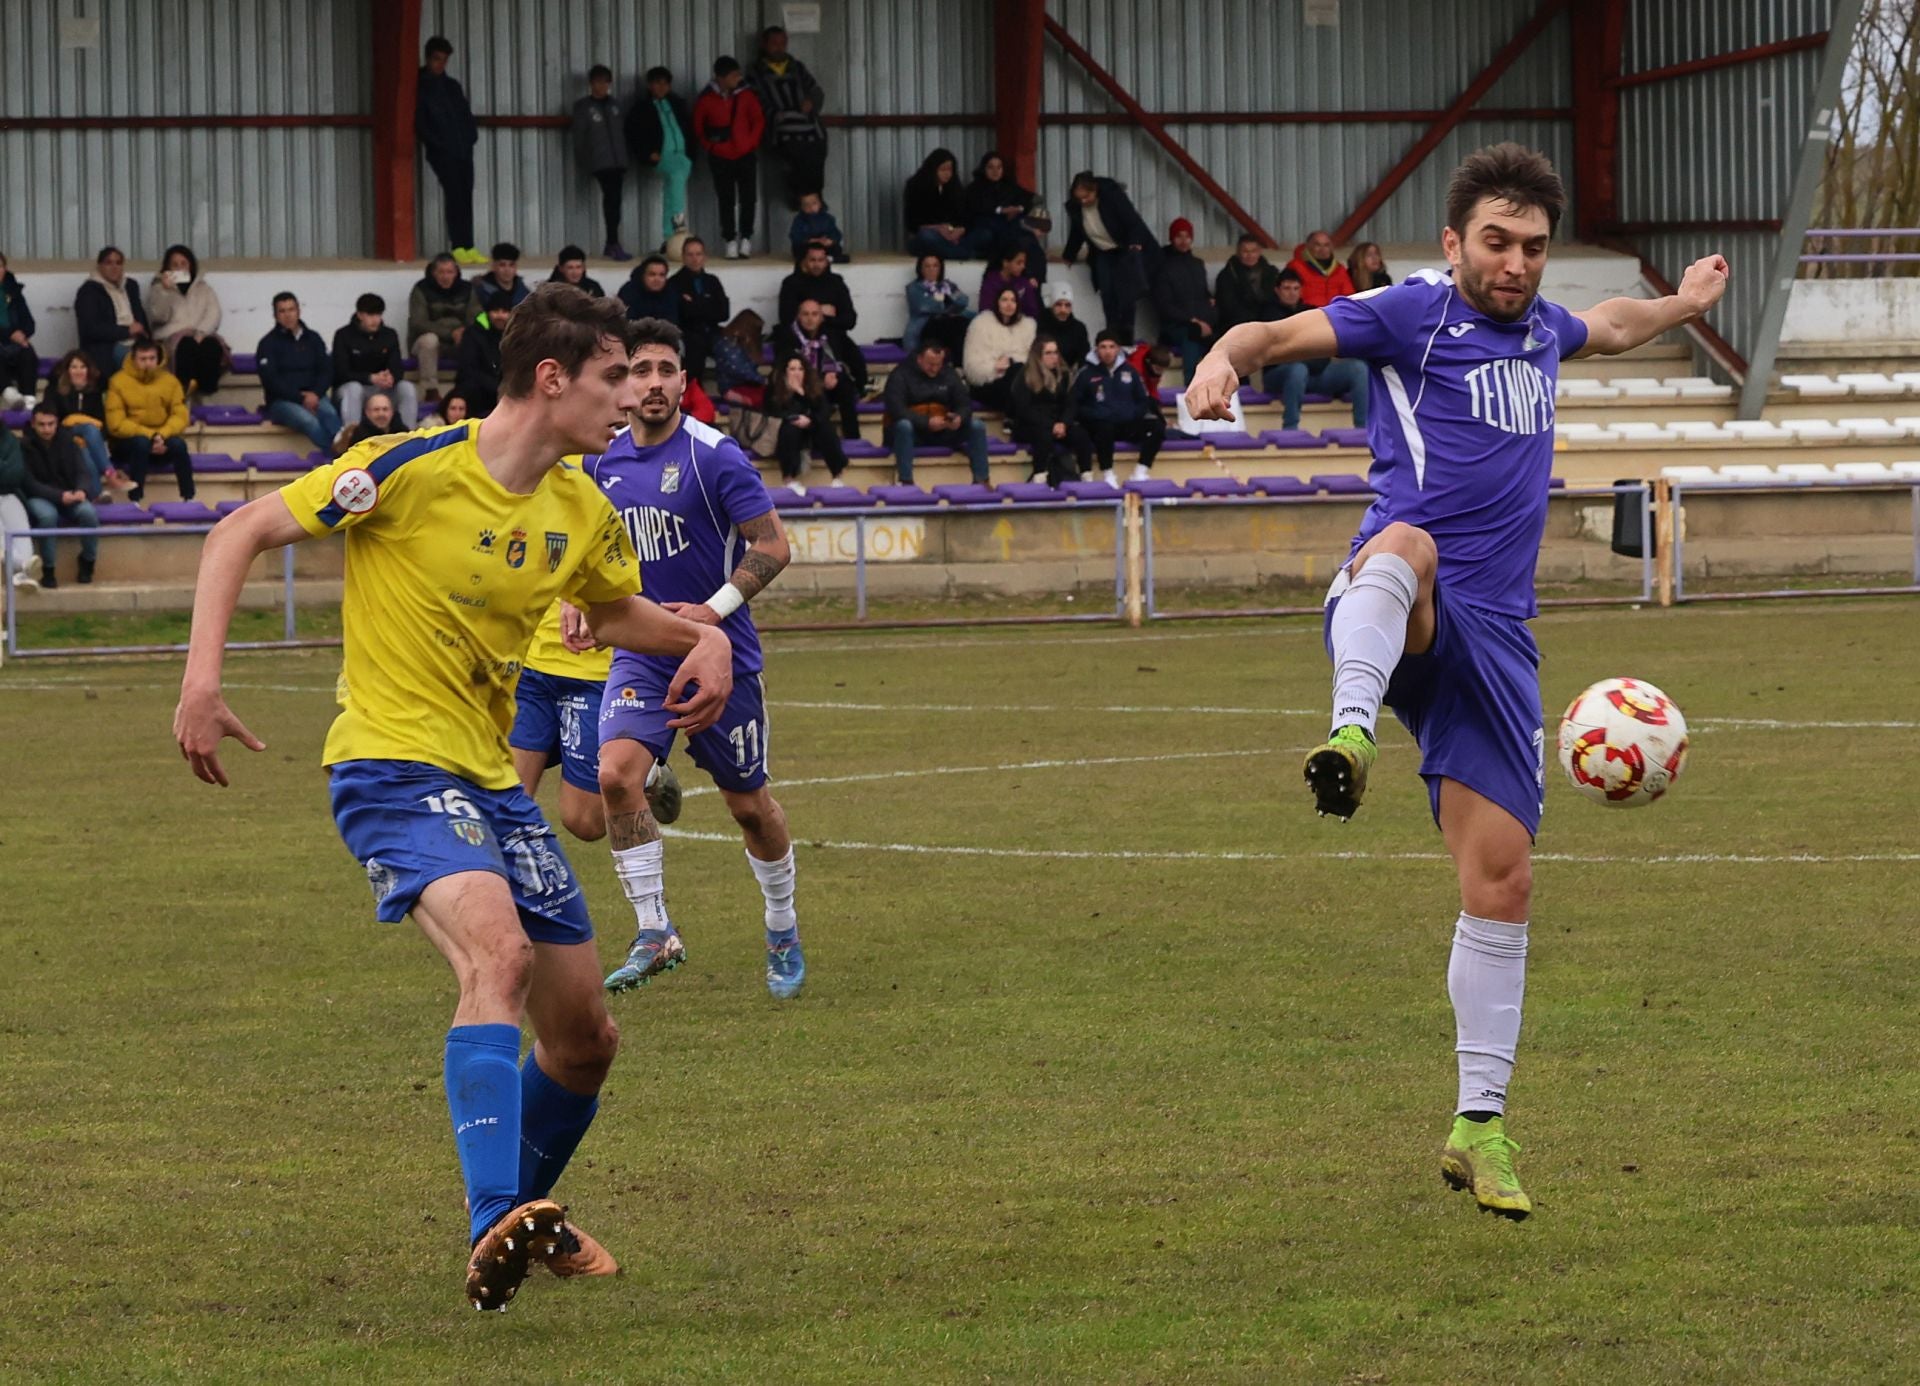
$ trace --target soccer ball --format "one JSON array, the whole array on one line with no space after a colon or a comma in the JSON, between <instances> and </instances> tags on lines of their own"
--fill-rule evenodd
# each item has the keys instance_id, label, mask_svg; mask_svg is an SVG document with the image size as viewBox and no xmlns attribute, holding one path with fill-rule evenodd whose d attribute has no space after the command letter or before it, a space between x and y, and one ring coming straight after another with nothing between
<instances>
[{"instance_id":1,"label":"soccer ball","mask_svg":"<svg viewBox=\"0 0 1920 1386\"><path fill-rule=\"evenodd\" d=\"M1685 720L1676 704L1658 688L1642 680L1615 678L1595 683L1574 699L1561 720L1558 742L1559 761L1573 787L1585 796L1610 807L1637 807L1659 798L1671 788L1684 766L1689 745Z\"/></svg>"}]
</instances>

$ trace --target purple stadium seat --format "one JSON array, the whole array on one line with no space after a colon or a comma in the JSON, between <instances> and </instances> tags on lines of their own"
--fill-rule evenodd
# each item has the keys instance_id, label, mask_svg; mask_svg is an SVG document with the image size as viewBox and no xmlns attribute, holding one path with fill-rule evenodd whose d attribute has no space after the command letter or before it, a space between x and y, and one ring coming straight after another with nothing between
<instances>
[{"instance_id":1,"label":"purple stadium seat","mask_svg":"<svg viewBox=\"0 0 1920 1386\"><path fill-rule=\"evenodd\" d=\"M936 499L917 485L882 484L870 487L868 494L877 501L889 505L932 505Z\"/></svg>"},{"instance_id":2,"label":"purple stadium seat","mask_svg":"<svg viewBox=\"0 0 1920 1386\"><path fill-rule=\"evenodd\" d=\"M1187 492L1182 484L1171 480L1150 477L1146 479L1124 483L1124 490L1138 495L1143 498L1157 500L1186 498Z\"/></svg>"},{"instance_id":3,"label":"purple stadium seat","mask_svg":"<svg viewBox=\"0 0 1920 1386\"><path fill-rule=\"evenodd\" d=\"M879 416L885 414L885 404L883 400L875 399L861 401L857 404L856 413L861 416Z\"/></svg>"},{"instance_id":4,"label":"purple stadium seat","mask_svg":"<svg viewBox=\"0 0 1920 1386\"><path fill-rule=\"evenodd\" d=\"M1333 402L1333 397L1325 394L1305 393L1302 397L1303 404L1325 404Z\"/></svg>"},{"instance_id":5,"label":"purple stadium seat","mask_svg":"<svg viewBox=\"0 0 1920 1386\"><path fill-rule=\"evenodd\" d=\"M928 459L952 457L956 455L952 448L940 445L924 444L914 447L913 454L916 459Z\"/></svg>"},{"instance_id":6,"label":"purple stadium seat","mask_svg":"<svg viewBox=\"0 0 1920 1386\"><path fill-rule=\"evenodd\" d=\"M804 496L797 494L788 486L770 487L768 493L777 510L797 510L811 508L817 503L812 492Z\"/></svg>"},{"instance_id":7,"label":"purple stadium seat","mask_svg":"<svg viewBox=\"0 0 1920 1386\"><path fill-rule=\"evenodd\" d=\"M1262 438L1234 433L1208 433L1204 439L1207 445L1218 451L1259 450L1267 446Z\"/></svg>"},{"instance_id":8,"label":"purple stadium seat","mask_svg":"<svg viewBox=\"0 0 1920 1386\"><path fill-rule=\"evenodd\" d=\"M199 501L155 501L148 507L151 513L160 520L174 524L210 524L219 518L217 512Z\"/></svg>"},{"instance_id":9,"label":"purple stadium seat","mask_svg":"<svg viewBox=\"0 0 1920 1386\"><path fill-rule=\"evenodd\" d=\"M1061 500L1062 494L1043 482L1017 482L1002 483L995 489L1001 494L1017 502L1049 502Z\"/></svg>"},{"instance_id":10,"label":"purple stadium seat","mask_svg":"<svg viewBox=\"0 0 1920 1386\"><path fill-rule=\"evenodd\" d=\"M1240 400L1243 407L1254 406L1267 406L1276 402L1277 397L1265 391L1251 388L1243 388L1239 393Z\"/></svg>"},{"instance_id":11,"label":"purple stadium seat","mask_svg":"<svg viewBox=\"0 0 1920 1386\"><path fill-rule=\"evenodd\" d=\"M951 505L957 506L991 504L999 503L1003 498L989 486L972 483L935 485L932 489L933 496Z\"/></svg>"},{"instance_id":12,"label":"purple stadium seat","mask_svg":"<svg viewBox=\"0 0 1920 1386\"><path fill-rule=\"evenodd\" d=\"M1327 440L1322 436L1303 429L1277 429L1263 431L1259 436L1266 446L1289 449L1306 448L1322 448L1329 445Z\"/></svg>"},{"instance_id":13,"label":"purple stadium seat","mask_svg":"<svg viewBox=\"0 0 1920 1386\"><path fill-rule=\"evenodd\" d=\"M1364 448L1368 447L1368 430L1363 427L1323 428L1321 435L1331 446Z\"/></svg>"},{"instance_id":14,"label":"purple stadium seat","mask_svg":"<svg viewBox=\"0 0 1920 1386\"><path fill-rule=\"evenodd\" d=\"M1255 492L1272 497L1294 497L1309 496L1317 493L1318 488L1311 483L1292 476L1264 476L1251 478L1248 483Z\"/></svg>"},{"instance_id":15,"label":"purple stadium seat","mask_svg":"<svg viewBox=\"0 0 1920 1386\"><path fill-rule=\"evenodd\" d=\"M1161 452L1195 452L1204 450L1207 444L1206 439L1177 433L1171 433L1163 440Z\"/></svg>"},{"instance_id":16,"label":"purple stadium seat","mask_svg":"<svg viewBox=\"0 0 1920 1386\"><path fill-rule=\"evenodd\" d=\"M243 453L240 460L254 470L281 473L304 473L312 468L303 455L287 451L262 451Z\"/></svg>"},{"instance_id":17,"label":"purple stadium seat","mask_svg":"<svg viewBox=\"0 0 1920 1386\"><path fill-rule=\"evenodd\" d=\"M96 503L96 512L100 526L130 526L156 523L157 517L136 504L128 502Z\"/></svg>"},{"instance_id":18,"label":"purple stadium seat","mask_svg":"<svg viewBox=\"0 0 1920 1386\"><path fill-rule=\"evenodd\" d=\"M900 343L883 341L863 346L862 353L868 365L897 365L907 360L907 353Z\"/></svg>"},{"instance_id":19,"label":"purple stadium seat","mask_svg":"<svg viewBox=\"0 0 1920 1386\"><path fill-rule=\"evenodd\" d=\"M822 506L840 508L865 508L873 506L876 502L872 496L856 487L841 485L827 485L808 489L808 496Z\"/></svg>"},{"instance_id":20,"label":"purple stadium seat","mask_svg":"<svg viewBox=\"0 0 1920 1386\"><path fill-rule=\"evenodd\" d=\"M1182 387L1168 387L1162 386L1157 391L1157 398L1160 405L1172 407L1177 405L1178 398L1182 391Z\"/></svg>"},{"instance_id":21,"label":"purple stadium seat","mask_svg":"<svg viewBox=\"0 0 1920 1386\"><path fill-rule=\"evenodd\" d=\"M10 428L18 432L27 428L30 424L31 410L7 410L0 413L0 419Z\"/></svg>"},{"instance_id":22,"label":"purple stadium seat","mask_svg":"<svg viewBox=\"0 0 1920 1386\"><path fill-rule=\"evenodd\" d=\"M1249 484L1230 477L1203 477L1190 480L1185 485L1190 495L1206 497L1227 497L1254 495L1256 489Z\"/></svg>"},{"instance_id":23,"label":"purple stadium seat","mask_svg":"<svg viewBox=\"0 0 1920 1386\"><path fill-rule=\"evenodd\" d=\"M223 473L243 473L248 469L245 462L224 453L191 453L190 458L193 470L196 475L207 475Z\"/></svg>"},{"instance_id":24,"label":"purple stadium seat","mask_svg":"<svg viewBox=\"0 0 1920 1386\"><path fill-rule=\"evenodd\" d=\"M1023 450L1023 445L1003 438L989 436L986 446L986 450L989 456L1006 456L1018 453Z\"/></svg>"},{"instance_id":25,"label":"purple stadium seat","mask_svg":"<svg viewBox=\"0 0 1920 1386\"><path fill-rule=\"evenodd\" d=\"M217 514L223 517L243 507L248 502L239 500L230 500L219 501L214 508Z\"/></svg>"},{"instance_id":26,"label":"purple stadium seat","mask_svg":"<svg viewBox=\"0 0 1920 1386\"><path fill-rule=\"evenodd\" d=\"M237 374L257 374L257 359L255 355L250 353L232 353L232 361L233 371Z\"/></svg>"},{"instance_id":27,"label":"purple stadium seat","mask_svg":"<svg viewBox=\"0 0 1920 1386\"><path fill-rule=\"evenodd\" d=\"M891 449L881 444L869 441L863 438L841 440L845 455L851 459L891 458Z\"/></svg>"},{"instance_id":28,"label":"purple stadium seat","mask_svg":"<svg viewBox=\"0 0 1920 1386\"><path fill-rule=\"evenodd\" d=\"M1086 501L1118 501L1121 496L1121 491L1103 482L1081 480L1064 482L1059 489L1063 495L1074 499Z\"/></svg>"},{"instance_id":29,"label":"purple stadium seat","mask_svg":"<svg viewBox=\"0 0 1920 1386\"><path fill-rule=\"evenodd\" d=\"M1315 474L1310 479L1314 486L1332 495L1373 495L1372 488L1366 478L1350 474Z\"/></svg>"},{"instance_id":30,"label":"purple stadium seat","mask_svg":"<svg viewBox=\"0 0 1920 1386\"><path fill-rule=\"evenodd\" d=\"M38 373L43 378L50 377L58 365L59 358L42 356L38 358Z\"/></svg>"}]
</instances>

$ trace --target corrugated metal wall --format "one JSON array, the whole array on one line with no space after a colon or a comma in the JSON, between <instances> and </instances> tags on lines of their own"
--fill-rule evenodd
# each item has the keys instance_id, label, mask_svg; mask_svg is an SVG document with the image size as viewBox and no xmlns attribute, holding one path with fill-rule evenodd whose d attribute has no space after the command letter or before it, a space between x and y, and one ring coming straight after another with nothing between
<instances>
[{"instance_id":1,"label":"corrugated metal wall","mask_svg":"<svg viewBox=\"0 0 1920 1386\"><path fill-rule=\"evenodd\" d=\"M1352 109L1439 110L1454 100L1537 9L1534 0L1345 0L1337 29L1305 25L1302 0L1051 0L1049 10L1148 111L1302 111ZM1334 228L1425 131L1423 123L1325 125L1174 125L1169 132L1286 247L1314 227ZM1125 181L1148 223L1160 232L1175 215L1192 220L1201 245L1229 244L1239 229L1146 134L1126 126L1042 127L1042 190L1057 210L1073 174L1084 167ZM1360 238L1389 242L1437 239L1447 176L1462 155L1494 139L1516 139L1542 149L1566 172L1572 156L1567 122L1468 120L1456 129L1362 230ZM1482 102L1489 107L1566 107L1571 103L1567 21L1563 15L1518 59ZM1073 112L1117 109L1078 65L1048 44L1043 111Z\"/></svg>"},{"instance_id":2,"label":"corrugated metal wall","mask_svg":"<svg viewBox=\"0 0 1920 1386\"><path fill-rule=\"evenodd\" d=\"M370 131L317 127L254 130L0 131L0 244L12 258L89 259L102 243L117 243L144 268L172 241L185 241L203 257L334 257L365 254L371 242ZM7 0L0 4L0 118L194 114L299 115L367 112L371 107L366 53L371 0L175 0L163 5L144 0ZM62 21L76 16L98 21L97 45L89 49L62 47Z\"/></svg>"},{"instance_id":3,"label":"corrugated metal wall","mask_svg":"<svg viewBox=\"0 0 1920 1386\"><path fill-rule=\"evenodd\" d=\"M1622 91L1619 192L1621 217L1626 222L1779 219L1785 207L1823 54L1816 48ZM1830 25L1831 0L1631 0L1622 71L1643 71L1822 31ZM1777 233L1673 231L1635 238L1647 259L1674 283L1691 261L1711 253L1725 253L1734 270L1725 298L1711 319L1718 333L1749 357L1778 239Z\"/></svg>"}]
</instances>

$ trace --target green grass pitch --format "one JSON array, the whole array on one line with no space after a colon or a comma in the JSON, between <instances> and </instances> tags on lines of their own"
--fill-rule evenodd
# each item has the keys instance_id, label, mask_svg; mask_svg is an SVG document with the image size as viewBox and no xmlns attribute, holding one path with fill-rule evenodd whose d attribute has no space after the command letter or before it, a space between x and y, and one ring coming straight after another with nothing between
<instances>
[{"instance_id":1,"label":"green grass pitch","mask_svg":"<svg viewBox=\"0 0 1920 1386\"><path fill-rule=\"evenodd\" d=\"M758 895L716 795L690 797L666 878L691 965L614 1006L625 1036L601 1118L559 1193L628 1269L618 1281L530 1284L507 1316L477 1316L460 1299L464 1220L439 1071L452 982L411 926L383 927L330 822L319 760L336 655L233 656L229 697L270 750L229 749L230 791L193 782L168 735L178 662L21 663L0 672L4 789L0 1378L69 1381L1408 1382L1888 1381L1912 1378L1920 1255L1920 849L1910 757L1920 758L1920 604L1879 600L1551 614L1537 622L1552 713L1597 677L1648 677L1677 698L1696 731L1688 772L1669 800L1634 814L1596 808L1551 774L1513 1129L1537 1215L1519 1226L1481 1216L1436 1173L1455 1081L1444 971L1456 897L1404 734L1390 729L1367 807L1346 827L1315 818L1299 782L1300 752L1322 732L1328 675L1316 621L774 638L771 664L776 788L798 831L809 987L790 1005L764 994ZM612 961L631 925L602 848L568 843Z\"/></svg>"}]
</instances>

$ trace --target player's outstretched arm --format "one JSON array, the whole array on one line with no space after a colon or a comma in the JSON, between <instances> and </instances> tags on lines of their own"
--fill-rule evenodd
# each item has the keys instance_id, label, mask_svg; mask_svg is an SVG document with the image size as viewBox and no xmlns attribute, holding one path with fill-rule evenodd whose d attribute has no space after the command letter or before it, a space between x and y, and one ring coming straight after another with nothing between
<instances>
[{"instance_id":1,"label":"player's outstretched arm","mask_svg":"<svg viewBox=\"0 0 1920 1386\"><path fill-rule=\"evenodd\" d=\"M1573 314L1587 326L1587 342L1575 357L1624 352L1651 340L1665 332L1701 318L1716 305L1724 293L1730 271L1726 258L1715 254L1689 265L1675 294L1651 300L1623 297L1606 300L1586 311Z\"/></svg>"},{"instance_id":2,"label":"player's outstretched arm","mask_svg":"<svg viewBox=\"0 0 1920 1386\"><path fill-rule=\"evenodd\" d=\"M1273 322L1244 323L1231 329L1220 338L1190 378L1186 391L1186 406L1195 419L1231 420L1230 406L1241 377L1251 375L1263 367L1338 355L1338 342L1332 323L1323 311L1315 309Z\"/></svg>"},{"instance_id":3,"label":"player's outstretched arm","mask_svg":"<svg viewBox=\"0 0 1920 1386\"><path fill-rule=\"evenodd\" d=\"M666 610L703 624L714 625L755 597L783 571L791 560L791 548L778 513L770 510L763 515L739 523L738 532L749 541L749 546L729 580L706 603L664 603Z\"/></svg>"},{"instance_id":4,"label":"player's outstretched arm","mask_svg":"<svg viewBox=\"0 0 1920 1386\"><path fill-rule=\"evenodd\" d=\"M679 715L668 725L691 734L713 725L723 712L732 690L732 646L719 627L692 622L642 597L631 597L612 602L592 604L584 609L585 621L599 643L642 654L685 656L669 685L665 707ZM698 685L691 697L685 696L688 684Z\"/></svg>"},{"instance_id":5,"label":"player's outstretched arm","mask_svg":"<svg viewBox=\"0 0 1920 1386\"><path fill-rule=\"evenodd\" d=\"M221 690L224 649L234 611L251 564L262 553L309 537L278 493L259 498L225 518L209 534L203 548L196 587L188 658L174 721L175 739L196 776L208 784L229 784L218 754L220 742L230 735L255 752L265 748L228 707Z\"/></svg>"}]
</instances>

